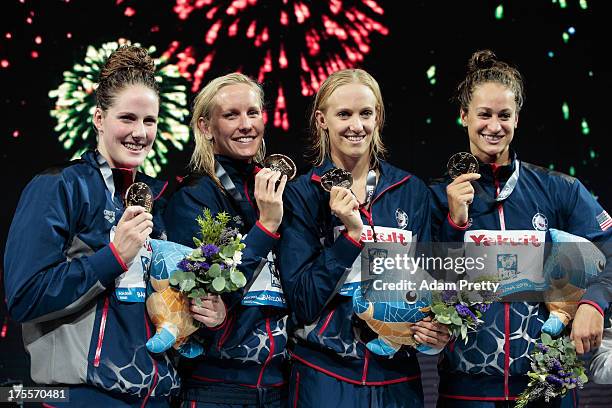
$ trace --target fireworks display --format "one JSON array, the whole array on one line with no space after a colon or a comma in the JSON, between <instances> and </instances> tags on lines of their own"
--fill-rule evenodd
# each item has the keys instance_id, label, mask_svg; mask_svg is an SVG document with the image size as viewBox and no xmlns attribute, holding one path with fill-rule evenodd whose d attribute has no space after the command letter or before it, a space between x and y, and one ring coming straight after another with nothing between
<instances>
[{"instance_id":1,"label":"fireworks display","mask_svg":"<svg viewBox=\"0 0 612 408\"><path fill-rule=\"evenodd\" d=\"M72 70L63 72L64 82L56 89L49 92L49 97L56 99L55 107L49 114L58 121L55 130L64 149L71 153L72 158L78 158L85 150L97 147L97 135L92 124L92 116L96 106L94 90L101 70L108 56L122 44L129 44L129 41L104 43L98 50L92 46L88 47L83 61L75 64ZM146 173L153 176L157 175L166 163L169 145L181 151L189 138L189 129L186 125L189 112L187 108L186 81L182 78L176 65L168 64L167 57L155 59L157 71L156 77L160 87L160 108L158 124L158 134L151 152L143 164ZM155 47L148 47L150 55L155 56Z\"/></svg>"},{"instance_id":2,"label":"fireworks display","mask_svg":"<svg viewBox=\"0 0 612 408\"><path fill-rule=\"evenodd\" d=\"M328 75L340 69L352 67L364 61L366 55L370 52L373 39L388 36L389 30L380 20L384 14L384 9L374 0L340 0L318 1L282 0L265 1L261 0L175 0L173 11L178 22L184 29L197 34L190 42L172 41L165 54L176 58L180 71L193 81L191 89L194 93L199 90L213 64L222 64L227 69L242 71L261 82L273 83L276 88L272 125L286 130L290 128L285 96L291 88L298 86L302 95L306 97L314 94ZM136 9L139 2L120 2L125 9ZM248 61L245 60L246 49L250 51ZM242 52L224 53L227 49Z\"/></svg>"}]
</instances>

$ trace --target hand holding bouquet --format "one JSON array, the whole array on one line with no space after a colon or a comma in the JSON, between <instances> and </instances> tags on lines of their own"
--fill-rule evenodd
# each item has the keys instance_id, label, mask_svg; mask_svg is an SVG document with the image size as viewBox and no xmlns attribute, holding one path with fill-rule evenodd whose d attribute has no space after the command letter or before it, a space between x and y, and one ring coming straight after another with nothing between
<instances>
[{"instance_id":1,"label":"hand holding bouquet","mask_svg":"<svg viewBox=\"0 0 612 408\"><path fill-rule=\"evenodd\" d=\"M151 240L153 255L149 281L150 287L147 303L147 310L156 328L156 333L147 343L147 349L153 353L161 353L173 346L185 357L192 358L202 354L204 350L201 344L190 337L201 326L192 316L187 297L195 299L196 304L202 305L201 299L208 294L218 294L237 290L246 284L245 276L236 268L241 263L242 251L245 247L237 230L227 227L231 217L224 213L220 213L213 218L209 210L205 210L204 215L197 218L202 240L194 238L196 249L168 241Z\"/></svg>"},{"instance_id":2,"label":"hand holding bouquet","mask_svg":"<svg viewBox=\"0 0 612 408\"><path fill-rule=\"evenodd\" d=\"M577 387L581 389L588 380L582 361L577 358L575 348L568 336L555 339L543 332L541 338L541 343L537 343L530 356L532 361L531 369L528 373L530 380L527 387L519 397L515 408L522 408L532 401L543 399L547 402L554 398L564 396L570 390Z\"/></svg>"}]
</instances>

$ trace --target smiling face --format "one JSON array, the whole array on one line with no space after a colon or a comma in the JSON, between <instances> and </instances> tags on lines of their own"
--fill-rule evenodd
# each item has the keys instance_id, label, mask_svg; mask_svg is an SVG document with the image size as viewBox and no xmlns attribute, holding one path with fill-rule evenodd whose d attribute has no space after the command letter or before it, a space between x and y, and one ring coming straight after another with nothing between
<instances>
[{"instance_id":1,"label":"smiling face","mask_svg":"<svg viewBox=\"0 0 612 408\"><path fill-rule=\"evenodd\" d=\"M134 169L141 165L150 151L156 136L159 107L159 98L153 90L143 85L128 85L118 92L115 96L112 104L105 112L98 106L94 112L94 124L98 132L98 149L112 168L125 168Z\"/></svg>"},{"instance_id":2,"label":"smiling face","mask_svg":"<svg viewBox=\"0 0 612 408\"><path fill-rule=\"evenodd\" d=\"M208 140L214 140L214 153L223 155L238 160L251 160L256 154L262 142L264 130L263 114L260 99L255 89L246 83L225 86L219 90L215 98L215 104L209 122L201 117L198 122L198 127Z\"/></svg>"},{"instance_id":3,"label":"smiling face","mask_svg":"<svg viewBox=\"0 0 612 408\"><path fill-rule=\"evenodd\" d=\"M487 82L477 86L474 90L467 111L460 112L463 125L467 127L470 143L470 150L478 159L485 163L507 164L510 160L509 153L509 147L514 135L514 131L518 123L518 113L516 109L515 95L510 89L503 85L495 82Z\"/></svg>"},{"instance_id":4,"label":"smiling face","mask_svg":"<svg viewBox=\"0 0 612 408\"><path fill-rule=\"evenodd\" d=\"M316 118L318 126L329 133L330 153L333 161L337 163L347 158L355 160L367 157L374 132L377 126L376 113L376 99L371 89L363 84L355 83L350 83L337 88L324 103L324 109L316 111Z\"/></svg>"}]
</instances>

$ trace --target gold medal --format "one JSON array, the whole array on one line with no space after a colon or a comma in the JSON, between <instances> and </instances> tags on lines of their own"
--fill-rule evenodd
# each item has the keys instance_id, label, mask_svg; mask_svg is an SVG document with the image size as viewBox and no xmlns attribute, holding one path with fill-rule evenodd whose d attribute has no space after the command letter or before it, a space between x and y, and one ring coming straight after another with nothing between
<instances>
[{"instance_id":1,"label":"gold medal","mask_svg":"<svg viewBox=\"0 0 612 408\"><path fill-rule=\"evenodd\" d=\"M465 152L460 152L451 156L447 164L448 173L453 180L462 174L475 173L479 173L479 166L478 161L471 153Z\"/></svg>"},{"instance_id":2,"label":"gold medal","mask_svg":"<svg viewBox=\"0 0 612 408\"><path fill-rule=\"evenodd\" d=\"M263 163L264 167L269 168L274 171L278 171L282 174L287 176L287 181L291 180L295 177L296 173L296 166L294 162L288 157L284 155L280 154L273 154L266 157Z\"/></svg>"},{"instance_id":3,"label":"gold medal","mask_svg":"<svg viewBox=\"0 0 612 408\"><path fill-rule=\"evenodd\" d=\"M153 195L151 190L148 185L142 182L136 182L131 185L128 188L125 195L125 201L126 207L133 206L141 206L145 208L147 212L151 213L153 206Z\"/></svg>"},{"instance_id":4,"label":"gold medal","mask_svg":"<svg viewBox=\"0 0 612 408\"><path fill-rule=\"evenodd\" d=\"M330 192L332 187L337 186L349 189L352 185L353 181L353 178L351 173L345 170L338 168L334 168L324 173L321 177L321 186L325 191Z\"/></svg>"}]
</instances>

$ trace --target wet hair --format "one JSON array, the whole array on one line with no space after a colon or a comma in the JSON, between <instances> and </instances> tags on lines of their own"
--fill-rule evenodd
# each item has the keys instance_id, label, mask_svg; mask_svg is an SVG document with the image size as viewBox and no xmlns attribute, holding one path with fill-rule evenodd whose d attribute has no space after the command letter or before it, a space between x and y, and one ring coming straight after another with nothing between
<instances>
[{"instance_id":1,"label":"wet hair","mask_svg":"<svg viewBox=\"0 0 612 408\"><path fill-rule=\"evenodd\" d=\"M245 84L251 87L255 92L258 98L259 108L263 110L264 106L264 92L260 84L249 77L241 73L234 72L223 76L218 77L212 80L199 92L194 101L192 113L192 118L190 124L194 134L195 142L195 148L191 157L189 165L193 172L207 175L220 187L220 183L215 173L214 148L214 140L207 140L205 136L198 126L198 122L201 117L209 125L213 111L216 106L216 96L223 87L240 84ZM254 162L262 162L265 154L263 141L254 158Z\"/></svg>"},{"instance_id":2,"label":"wet hair","mask_svg":"<svg viewBox=\"0 0 612 408\"><path fill-rule=\"evenodd\" d=\"M378 83L369 73L361 69L344 69L333 73L323 82L316 95L312 108L310 119L311 144L310 149L311 161L316 166L321 165L330 154L330 148L329 133L325 130L321 128L316 118L316 112L320 111L324 112L327 108L327 102L335 90L341 86L351 84L360 84L368 87L372 92L376 100L376 127L373 134L369 151L371 167L377 167L379 158L383 158L386 152L380 133L384 123L384 118L385 114L382 96Z\"/></svg>"},{"instance_id":3,"label":"wet hair","mask_svg":"<svg viewBox=\"0 0 612 408\"><path fill-rule=\"evenodd\" d=\"M524 89L523 78L519 71L514 67L505 62L498 60L495 55L491 50L479 50L472 54L467 65L467 74L463 81L458 85L456 97L461 110L467 112L474 92L477 86L488 82L498 83L506 87L514 93L517 114L521 109L525 98Z\"/></svg>"},{"instance_id":4,"label":"wet hair","mask_svg":"<svg viewBox=\"0 0 612 408\"><path fill-rule=\"evenodd\" d=\"M155 78L155 64L153 60L149 55L146 49L137 46L129 45L119 47L110 55L101 71L96 92L96 105L104 111L107 111L114 103L115 98L126 86L141 84L153 90L159 98L159 86Z\"/></svg>"}]
</instances>

